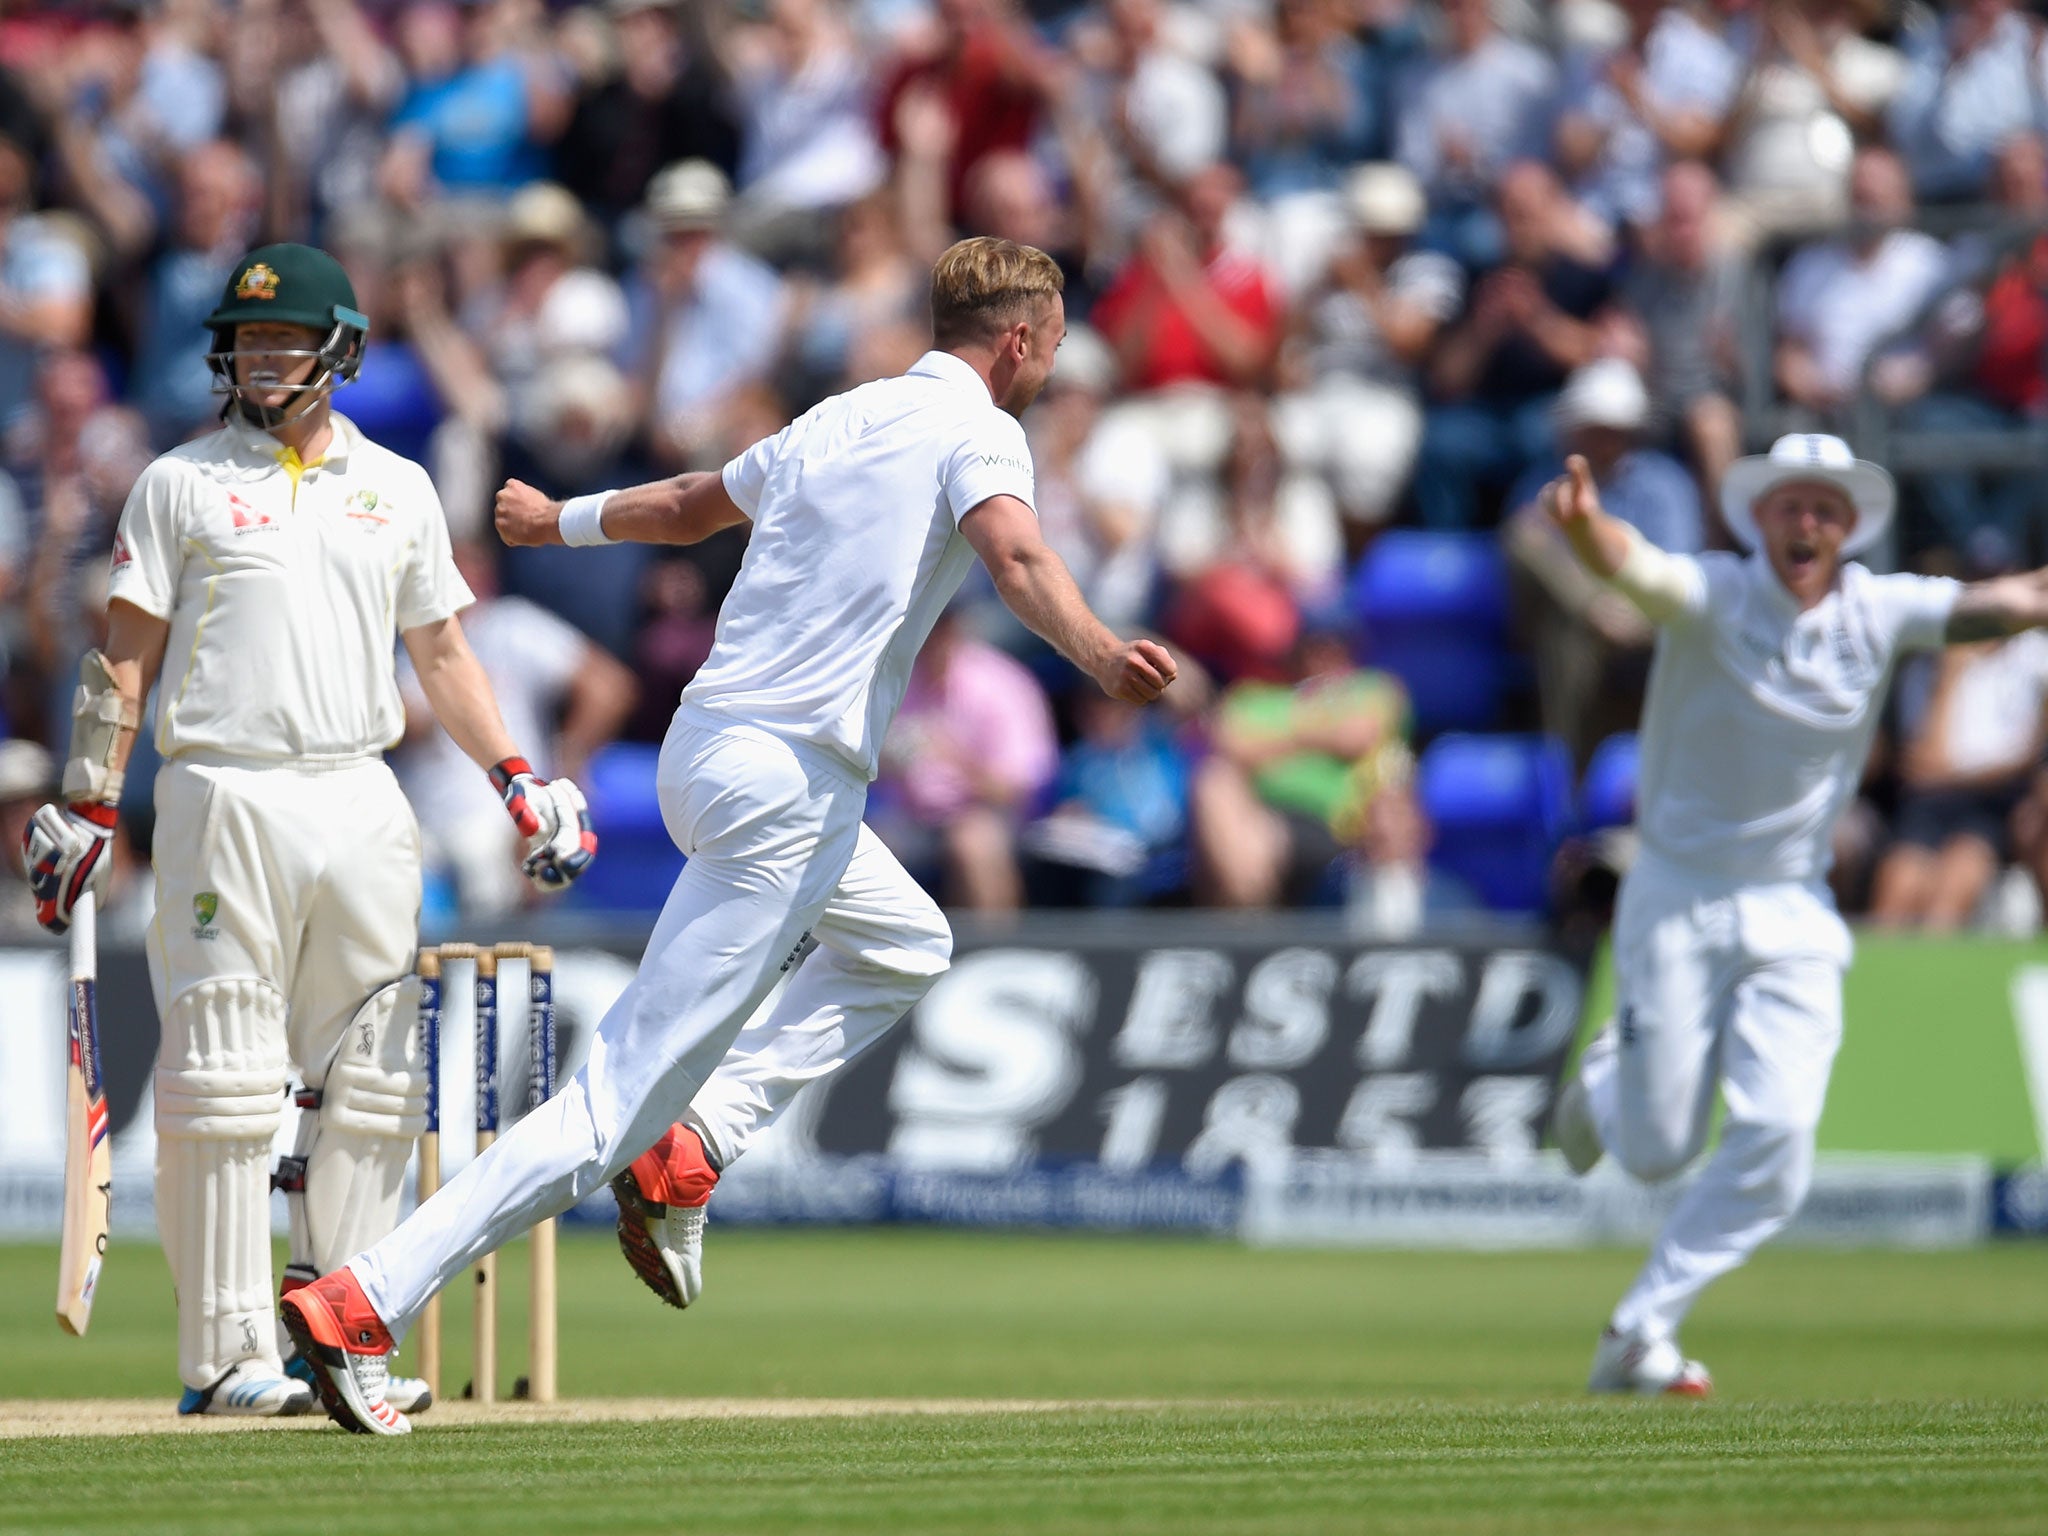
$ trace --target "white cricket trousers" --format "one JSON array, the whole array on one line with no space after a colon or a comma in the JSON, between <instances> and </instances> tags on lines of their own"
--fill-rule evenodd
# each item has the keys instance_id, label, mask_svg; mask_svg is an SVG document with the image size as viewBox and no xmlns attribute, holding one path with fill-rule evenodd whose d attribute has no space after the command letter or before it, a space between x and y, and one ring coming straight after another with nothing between
<instances>
[{"instance_id":1,"label":"white cricket trousers","mask_svg":"<svg viewBox=\"0 0 2048 1536\"><path fill-rule=\"evenodd\" d=\"M374 992L408 974L416 942L421 883L418 830L409 804L380 755L326 763L274 764L188 753L168 761L156 776L154 855L157 907L148 949L162 1032L153 1088L158 1149L156 1218L178 1297L180 1376L186 1386L204 1391L244 1358L276 1365L269 1184L271 1146L286 1111L285 1088L293 1067L308 1085L321 1086L350 1021ZM387 1183L382 1232L396 1214L402 1155Z\"/></svg>"},{"instance_id":2,"label":"white cricket trousers","mask_svg":"<svg viewBox=\"0 0 2048 1536\"><path fill-rule=\"evenodd\" d=\"M1726 1109L1720 1143L1666 1222L1643 1268L1611 1318L1616 1331L1671 1338L1705 1286L1741 1264L1795 1215L1810 1184L1816 1132L1841 1031L1841 977L1851 957L1851 939L1823 884L1790 882L1733 887L1696 880L1646 852L1622 883L1616 918L1617 1015L1612 1037L1589 1049L1580 1070L1603 1147L1632 1175L1654 1183L1675 1176L1699 1155L1709 1136L1717 1089Z\"/></svg>"},{"instance_id":3,"label":"white cricket trousers","mask_svg":"<svg viewBox=\"0 0 2048 1536\"><path fill-rule=\"evenodd\" d=\"M862 821L867 786L845 767L757 729L700 724L680 714L663 745L656 784L668 831L689 859L656 924L638 973L600 1023L586 1065L551 1100L530 1113L351 1267L386 1326L401 1338L428 1300L475 1260L603 1187L691 1108L721 1161L729 1162L799 1088L850 1060L900 1018L947 968L952 940L942 915ZM741 1033L809 936L819 941L772 1010Z\"/></svg>"}]
</instances>

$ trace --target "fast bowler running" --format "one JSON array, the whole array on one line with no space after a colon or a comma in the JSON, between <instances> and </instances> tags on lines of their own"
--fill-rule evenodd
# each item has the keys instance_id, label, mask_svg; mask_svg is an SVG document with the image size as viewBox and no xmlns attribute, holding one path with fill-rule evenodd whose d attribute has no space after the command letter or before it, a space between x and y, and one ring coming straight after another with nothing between
<instances>
[{"instance_id":1,"label":"fast bowler running","mask_svg":"<svg viewBox=\"0 0 2048 1536\"><path fill-rule=\"evenodd\" d=\"M237 263L209 323L216 386L228 396L223 428L155 459L137 482L120 519L113 552L106 647L84 659L61 805L42 806L23 840L42 925L63 932L82 893L104 894L110 840L141 706L157 676L156 914L148 949L162 1035L154 1086L158 1225L178 1296L181 1413L275 1416L311 1410L310 1383L286 1372L271 1292L270 1155L292 1066L306 1085L296 1153L279 1180L290 1196L292 1289L391 1230L411 1148L424 1123L426 1082L408 986L421 894L419 828L382 754L402 733L393 630L403 639L437 717L480 768L488 768L525 840L525 873L545 890L574 880L596 850L581 796L569 781L540 782L517 753L455 614L472 600L452 561L443 511L425 470L371 443L330 405L333 388L357 373L368 329L340 263L310 246L283 244L257 248ZM393 1397L423 1404L424 1383L394 1383Z\"/></svg>"},{"instance_id":2,"label":"fast bowler running","mask_svg":"<svg viewBox=\"0 0 2048 1536\"><path fill-rule=\"evenodd\" d=\"M1614 928L1618 1017L1592 1044L1558 1100L1555 1135L1574 1171L1588 1171L1606 1152L1641 1180L1670 1179L1703 1151L1718 1090L1727 1110L1718 1149L1680 1200L1597 1346L1589 1386L1593 1391L1706 1396L1711 1378L1677 1346L1679 1325L1708 1283L1737 1267L1796 1214L1810 1183L1817 1127L1841 1030L1841 979L1853 946L1825 883L1832 827L1857 787L1894 664L1903 652L2048 625L2048 571L1970 584L1905 574L1879 575L1848 559L1880 539L1895 509L1891 478L1834 437L1798 434L1730 467L1721 495L1724 519L1752 554L1668 555L1601 510L1586 461L1575 456L1542 500L1583 563L1661 628L1643 716L1638 794L1641 853L1621 886Z\"/></svg>"},{"instance_id":3,"label":"fast bowler running","mask_svg":"<svg viewBox=\"0 0 2048 1536\"><path fill-rule=\"evenodd\" d=\"M750 547L720 616L714 652L685 692L660 757L657 784L669 832L690 858L652 934L639 973L600 1024L586 1067L378 1245L284 1301L285 1322L317 1370L329 1414L357 1432L403 1433L408 1425L382 1400L387 1357L429 1298L480 1256L615 1179L679 1118L811 937L818 943L739 1055L754 1115L842 1063L896 1021L948 966L951 939L943 917L861 820L879 749L925 635L978 554L1010 608L1117 699L1154 700L1176 675L1173 659L1156 643L1119 640L1096 619L1036 528L1030 456L1017 418L1044 386L1065 328L1059 267L1040 250L980 237L956 244L938 260L930 289L935 346L906 373L827 400L715 473L696 474L557 506L516 482L499 495L498 526L512 544L632 541L685 544L750 518Z\"/></svg>"}]
</instances>

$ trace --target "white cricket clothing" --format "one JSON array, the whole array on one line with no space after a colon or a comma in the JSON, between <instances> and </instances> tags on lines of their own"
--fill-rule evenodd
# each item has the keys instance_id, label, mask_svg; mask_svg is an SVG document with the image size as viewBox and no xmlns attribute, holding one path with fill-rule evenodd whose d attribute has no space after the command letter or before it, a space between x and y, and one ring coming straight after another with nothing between
<instances>
[{"instance_id":1,"label":"white cricket clothing","mask_svg":"<svg viewBox=\"0 0 2048 1536\"><path fill-rule=\"evenodd\" d=\"M147 947L163 1036L156 1086L158 1220L180 1299L180 1376L187 1386L205 1388L238 1358L275 1359L268 1179L271 1143L289 1069L318 1087L353 1014L374 991L408 972L417 936L420 884L418 833L411 811L388 767L373 758L320 767L232 765L187 755L164 764L155 780L156 912ZM265 1092L269 1123L223 1139L224 1126L193 1123L195 1105L219 1122L227 1086ZM243 991L268 1004L227 1010L207 999ZM215 1014L240 1018L239 1033L205 1021Z\"/></svg>"},{"instance_id":2,"label":"white cricket clothing","mask_svg":"<svg viewBox=\"0 0 2048 1536\"><path fill-rule=\"evenodd\" d=\"M1643 717L1638 792L1642 853L1621 884L1614 934L1618 1013L1612 1035L1588 1050L1580 1075L1602 1146L1636 1177L1659 1181L1681 1172L1706 1146L1717 1092L1727 1109L1719 1147L1673 1211L1635 1283L1612 1316L1618 1334L1669 1340L1704 1287L1742 1262L1795 1215L1810 1183L1815 1136L1842 1027L1841 979L1853 947L1824 882L1833 823L1856 789L1893 666L1903 650L1939 645L1961 587L1953 581L1874 574L1851 562L1822 602L1803 613L1761 555L1674 558L1681 598L1663 618Z\"/></svg>"},{"instance_id":3,"label":"white cricket clothing","mask_svg":"<svg viewBox=\"0 0 2048 1536\"><path fill-rule=\"evenodd\" d=\"M230 975L262 978L284 995L290 1037L279 1047L303 1071L324 1067L350 1017L375 990L408 973L417 939L421 863L417 822L389 767L375 758L319 769L201 762L188 758L167 762L155 778L155 914L148 945L160 1014L181 992L208 979Z\"/></svg>"},{"instance_id":4,"label":"white cricket clothing","mask_svg":"<svg viewBox=\"0 0 2048 1536\"><path fill-rule=\"evenodd\" d=\"M1858 563L1846 563L1834 588L1815 608L1801 612L1761 553L1745 558L1724 554L1674 558L1688 589L1682 609L1662 624L1642 717L1638 793L1640 831L1645 850L1694 875L1731 882L1813 881L1829 868L1831 830L1859 783L1892 668L1902 651L1938 646L1962 587L1952 580L1872 573Z\"/></svg>"},{"instance_id":5,"label":"white cricket clothing","mask_svg":"<svg viewBox=\"0 0 2048 1536\"><path fill-rule=\"evenodd\" d=\"M1709 1137L1717 1091L1727 1110L1719 1147L1671 1214L1637 1280L1611 1318L1616 1331L1670 1338L1705 1285L1741 1264L1795 1215L1810 1181L1815 1137L1842 1028L1841 977L1851 955L1851 938L1823 885L1782 882L1735 887L1699 881L1648 856L1628 872L1618 904L1614 937L1618 1012L1612 1035L1587 1052L1580 1074L1602 1145L1628 1172L1651 1182L1673 1177L1698 1157Z\"/></svg>"},{"instance_id":6,"label":"white cricket clothing","mask_svg":"<svg viewBox=\"0 0 2048 1536\"><path fill-rule=\"evenodd\" d=\"M882 738L907 688L912 662L975 557L957 523L984 500L1007 494L1035 507L1032 463L1021 425L994 404L987 386L967 363L947 352L927 352L907 374L866 384L824 402L724 466L725 490L754 525L739 574L721 610L712 653L682 695L683 713L705 726L733 721L771 732L803 750L827 755L866 782L876 777Z\"/></svg>"},{"instance_id":7,"label":"white cricket clothing","mask_svg":"<svg viewBox=\"0 0 2048 1536\"><path fill-rule=\"evenodd\" d=\"M808 1081L831 1072L880 1035L947 968L951 940L942 917L862 821L867 785L781 737L739 723L704 727L679 714L664 744L656 787L669 832L689 859L652 934L639 972L600 1023L586 1064L555 1096L523 1118L387 1238L350 1262L371 1303L395 1336L402 1336L428 1300L476 1258L603 1187L690 1108L717 1150L730 1157ZM819 941L766 1019L741 1032L797 957L808 934Z\"/></svg>"},{"instance_id":8,"label":"white cricket clothing","mask_svg":"<svg viewBox=\"0 0 2048 1536\"><path fill-rule=\"evenodd\" d=\"M394 634L444 619L470 603L470 594L452 562L445 516L423 468L372 443L337 413L332 441L321 458L305 468L268 434L237 422L157 458L136 482L119 523L108 593L171 623L159 694L157 746L167 759L192 750L272 761L338 760L378 753L400 739L404 719L393 669Z\"/></svg>"},{"instance_id":9,"label":"white cricket clothing","mask_svg":"<svg viewBox=\"0 0 2048 1536\"><path fill-rule=\"evenodd\" d=\"M442 508L424 469L373 444L339 414L325 455L306 465L269 435L237 421L155 460L138 480L120 520L108 593L170 623L159 693L155 848L157 903L149 950L163 1037L156 1083L159 1221L180 1299L180 1377L203 1389L239 1358L276 1360L269 1224L268 1158L289 1068L317 1088L350 1020L369 996L409 971L420 902L420 845L415 817L380 755L404 724L393 659L397 633L448 617L471 599L452 561ZM396 1215L397 1169L379 1206Z\"/></svg>"}]
</instances>

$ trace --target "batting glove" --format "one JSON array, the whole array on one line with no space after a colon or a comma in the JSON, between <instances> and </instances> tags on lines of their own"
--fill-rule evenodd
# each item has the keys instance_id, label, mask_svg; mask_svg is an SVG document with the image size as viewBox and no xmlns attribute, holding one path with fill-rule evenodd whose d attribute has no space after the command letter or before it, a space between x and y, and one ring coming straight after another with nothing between
<instances>
[{"instance_id":1,"label":"batting glove","mask_svg":"<svg viewBox=\"0 0 2048 1536\"><path fill-rule=\"evenodd\" d=\"M571 780L541 780L525 759L507 758L492 768L489 773L526 845L521 867L529 880L545 891L566 887L588 868L597 851L597 840L584 796Z\"/></svg>"},{"instance_id":2,"label":"batting glove","mask_svg":"<svg viewBox=\"0 0 2048 1536\"><path fill-rule=\"evenodd\" d=\"M103 901L111 872L111 857L106 853L119 818L117 808L109 803L81 802L63 807L47 803L37 810L22 835L23 856L40 926L58 935L68 931L78 899L88 892Z\"/></svg>"}]
</instances>

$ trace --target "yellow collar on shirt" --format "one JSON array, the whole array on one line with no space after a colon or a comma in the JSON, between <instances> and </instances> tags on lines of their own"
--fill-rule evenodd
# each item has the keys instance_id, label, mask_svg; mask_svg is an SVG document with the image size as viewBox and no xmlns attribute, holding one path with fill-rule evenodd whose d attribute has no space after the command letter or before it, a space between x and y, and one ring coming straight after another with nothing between
<instances>
[{"instance_id":1,"label":"yellow collar on shirt","mask_svg":"<svg viewBox=\"0 0 2048 1536\"><path fill-rule=\"evenodd\" d=\"M287 445L277 449L274 455L275 460L291 478L294 495L305 472L322 466L326 461L324 456L315 458L310 461L302 461L295 447Z\"/></svg>"}]
</instances>

